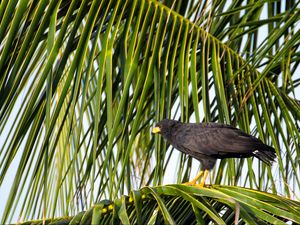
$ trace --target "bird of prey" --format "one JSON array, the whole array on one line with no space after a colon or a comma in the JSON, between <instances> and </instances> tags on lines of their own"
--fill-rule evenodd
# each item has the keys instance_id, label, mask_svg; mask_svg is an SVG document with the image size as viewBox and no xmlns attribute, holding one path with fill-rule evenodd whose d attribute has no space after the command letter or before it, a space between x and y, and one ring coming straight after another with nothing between
<instances>
[{"instance_id":1,"label":"bird of prey","mask_svg":"<svg viewBox=\"0 0 300 225\"><path fill-rule=\"evenodd\" d=\"M174 147L182 152L187 154L201 161L202 167L199 174L191 181L184 184L195 186L194 185L202 187L205 185L205 181L210 171L214 166L217 159L232 158L239 158L256 157L269 165L275 160L276 156L274 148L263 143L262 141L251 135L247 134L240 130L232 126L218 123L184 123L174 120L164 119L156 124L151 133L159 133ZM202 177L200 184L196 185L197 180Z\"/></svg>"}]
</instances>

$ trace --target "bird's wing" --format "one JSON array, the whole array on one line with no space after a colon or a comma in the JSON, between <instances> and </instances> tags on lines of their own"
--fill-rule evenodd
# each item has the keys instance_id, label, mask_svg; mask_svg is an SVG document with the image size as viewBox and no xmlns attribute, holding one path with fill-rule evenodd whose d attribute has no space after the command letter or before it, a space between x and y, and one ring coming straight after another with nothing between
<instances>
[{"instance_id":1,"label":"bird's wing","mask_svg":"<svg viewBox=\"0 0 300 225\"><path fill-rule=\"evenodd\" d=\"M197 152L197 153L209 156L213 155L232 154L249 154L254 151L253 146L258 140L250 135L246 134L239 130L230 126L221 124L191 124L184 126L179 130L175 130L173 138L180 147L185 149L185 151Z\"/></svg>"}]
</instances>

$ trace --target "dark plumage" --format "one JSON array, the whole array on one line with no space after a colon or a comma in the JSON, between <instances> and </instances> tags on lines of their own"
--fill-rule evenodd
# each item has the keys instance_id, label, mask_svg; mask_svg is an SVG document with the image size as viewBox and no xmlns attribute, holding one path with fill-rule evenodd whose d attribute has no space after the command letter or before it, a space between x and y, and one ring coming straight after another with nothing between
<instances>
[{"instance_id":1,"label":"dark plumage","mask_svg":"<svg viewBox=\"0 0 300 225\"><path fill-rule=\"evenodd\" d=\"M183 123L173 120L165 119L156 124L156 126L153 130L153 133L159 133L173 146L177 149L199 160L202 164L202 170L208 171L212 169L216 163L216 159L231 158L245 158L254 156L266 163L270 164L274 161L276 157L274 148L271 147L265 144L260 140L255 137L245 133L238 129L228 125L215 123ZM194 179L191 184L195 184ZM203 179L201 183L204 185Z\"/></svg>"}]
</instances>

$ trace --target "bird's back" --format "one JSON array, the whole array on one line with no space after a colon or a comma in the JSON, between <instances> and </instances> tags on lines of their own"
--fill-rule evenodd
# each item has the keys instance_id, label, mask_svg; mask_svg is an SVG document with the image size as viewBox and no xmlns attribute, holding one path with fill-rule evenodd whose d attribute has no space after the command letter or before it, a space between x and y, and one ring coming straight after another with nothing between
<instances>
[{"instance_id":1,"label":"bird's back","mask_svg":"<svg viewBox=\"0 0 300 225\"><path fill-rule=\"evenodd\" d=\"M255 137L245 133L240 130L229 125L214 123L178 123L172 130L172 137L170 141L172 145L182 151L200 160L206 156L218 158L247 157L256 156L262 160L268 162L274 160L275 156L275 150L271 147L265 144ZM259 156L254 153L265 152L271 153L265 158L263 153Z\"/></svg>"}]
</instances>

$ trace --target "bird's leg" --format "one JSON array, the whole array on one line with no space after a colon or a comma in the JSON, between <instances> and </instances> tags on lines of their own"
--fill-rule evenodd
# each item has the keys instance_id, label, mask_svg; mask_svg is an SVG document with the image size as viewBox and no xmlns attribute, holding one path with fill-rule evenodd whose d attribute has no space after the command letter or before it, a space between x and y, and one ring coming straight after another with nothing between
<instances>
[{"instance_id":1,"label":"bird's leg","mask_svg":"<svg viewBox=\"0 0 300 225\"><path fill-rule=\"evenodd\" d=\"M205 170L204 173L204 174L199 185L195 185L199 187L204 187L206 179L209 173L209 170Z\"/></svg>"},{"instance_id":2,"label":"bird's leg","mask_svg":"<svg viewBox=\"0 0 300 225\"><path fill-rule=\"evenodd\" d=\"M188 182L182 184L192 186L196 185L197 180L203 175L203 171L201 170L194 179Z\"/></svg>"}]
</instances>

